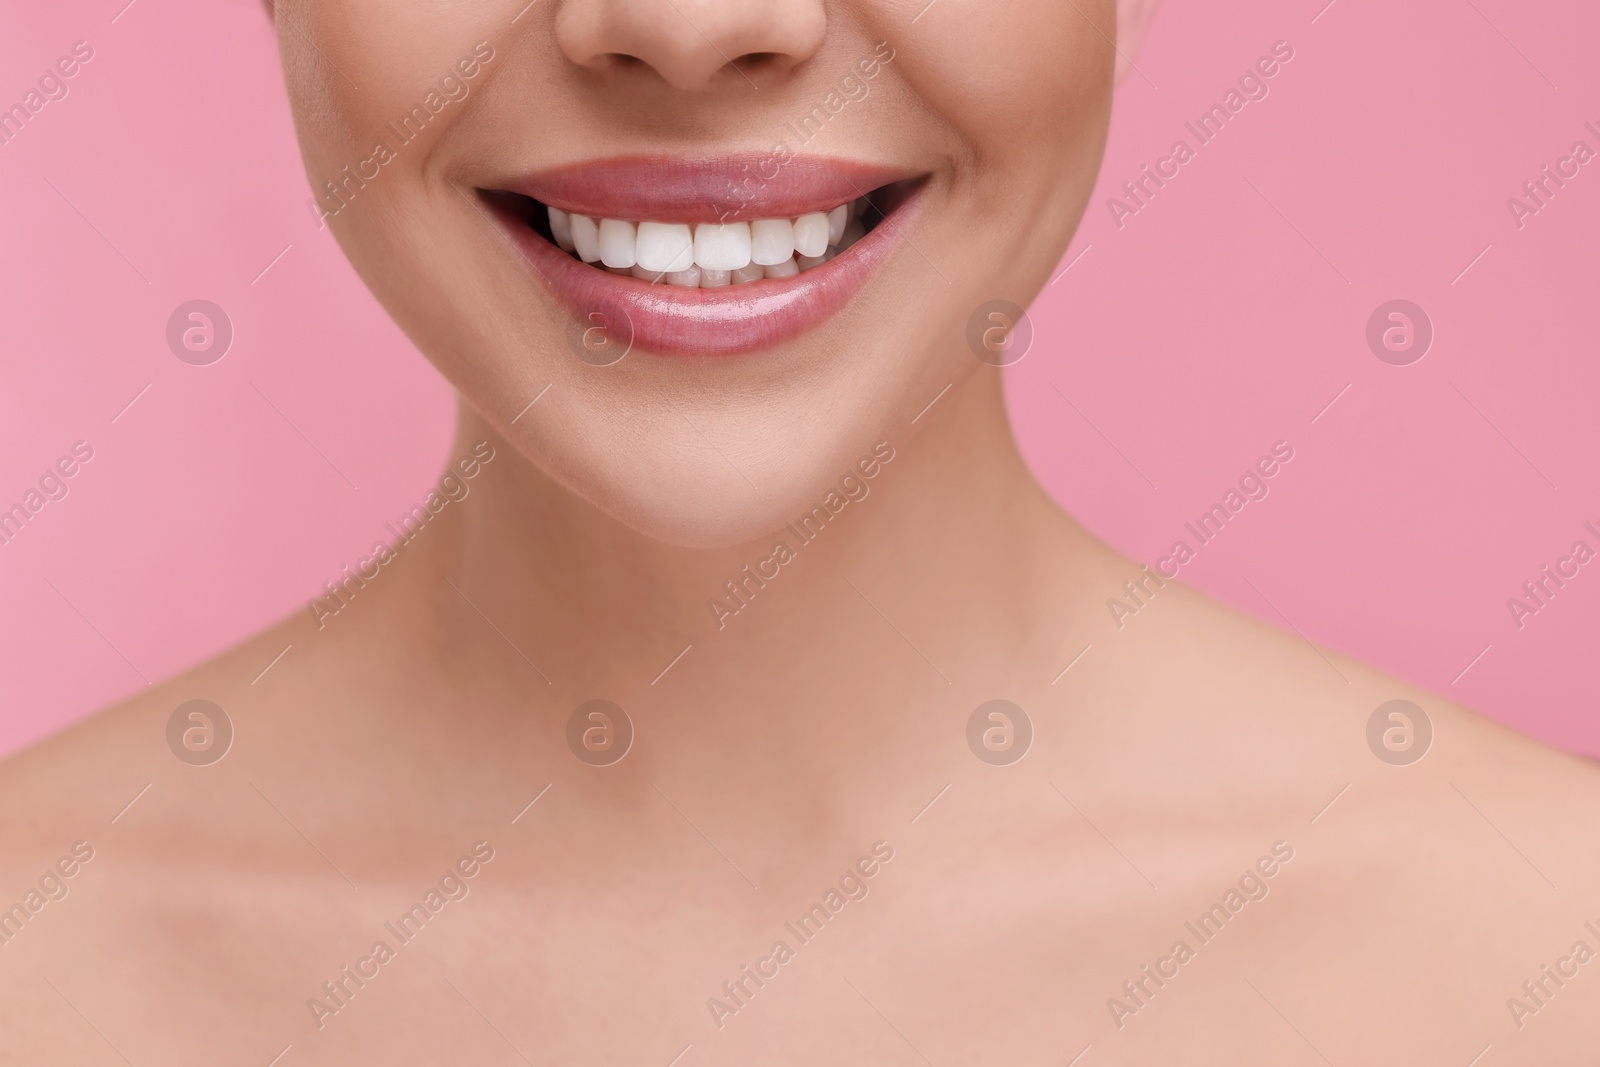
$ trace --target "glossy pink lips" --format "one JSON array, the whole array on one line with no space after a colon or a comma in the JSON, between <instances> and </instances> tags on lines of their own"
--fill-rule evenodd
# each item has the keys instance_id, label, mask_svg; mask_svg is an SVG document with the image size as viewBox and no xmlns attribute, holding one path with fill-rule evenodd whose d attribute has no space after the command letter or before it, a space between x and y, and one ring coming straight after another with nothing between
<instances>
[{"instance_id":1,"label":"glossy pink lips","mask_svg":"<svg viewBox=\"0 0 1600 1067\"><path fill-rule=\"evenodd\" d=\"M907 180L906 173L852 163L793 159L779 166L771 160L729 159L699 161L630 158L585 164L498 184L486 198L504 229L546 284L581 325L599 324L615 339L657 354L688 356L730 356L768 348L794 338L824 321L858 293L888 255L909 219L913 191L860 240L828 262L788 278L772 278L722 288L702 289L657 284L614 274L574 258L541 236L500 194L507 192L590 217L697 223L792 217L850 202L875 189Z\"/></svg>"}]
</instances>

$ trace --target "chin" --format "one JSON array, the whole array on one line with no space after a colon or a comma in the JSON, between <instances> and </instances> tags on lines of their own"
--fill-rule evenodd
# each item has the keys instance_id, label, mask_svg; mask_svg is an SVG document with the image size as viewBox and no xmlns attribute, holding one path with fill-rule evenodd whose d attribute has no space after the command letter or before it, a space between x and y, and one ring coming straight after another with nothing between
<instances>
[{"instance_id":1,"label":"chin","mask_svg":"<svg viewBox=\"0 0 1600 1067\"><path fill-rule=\"evenodd\" d=\"M679 547L711 550L764 541L822 509L813 526L825 525L879 489L892 473L898 443L878 419L839 421L821 429L817 419L782 420L773 411L749 413L747 426L708 426L700 433L685 416L659 411L645 418L634 420L576 418L592 426L605 425L609 442L558 433L511 435L508 442L534 468L617 523L652 540ZM898 409L892 398L885 398L886 406Z\"/></svg>"}]
</instances>

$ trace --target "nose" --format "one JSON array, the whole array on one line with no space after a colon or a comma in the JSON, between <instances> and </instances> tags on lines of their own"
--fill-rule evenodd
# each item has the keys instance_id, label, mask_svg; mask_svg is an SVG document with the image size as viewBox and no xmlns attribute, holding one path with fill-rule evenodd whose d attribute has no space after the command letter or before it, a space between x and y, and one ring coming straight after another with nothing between
<instances>
[{"instance_id":1,"label":"nose","mask_svg":"<svg viewBox=\"0 0 1600 1067\"><path fill-rule=\"evenodd\" d=\"M705 91L727 83L758 84L810 58L822 45L826 24L822 0L566 0L556 19L556 36L562 51L577 65L600 72L639 64L670 85L685 91Z\"/></svg>"}]
</instances>

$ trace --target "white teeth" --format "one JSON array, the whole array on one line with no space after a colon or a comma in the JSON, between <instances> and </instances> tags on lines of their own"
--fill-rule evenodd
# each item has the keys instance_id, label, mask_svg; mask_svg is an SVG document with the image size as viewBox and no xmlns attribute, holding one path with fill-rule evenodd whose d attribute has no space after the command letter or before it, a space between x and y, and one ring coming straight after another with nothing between
<instances>
[{"instance_id":1,"label":"white teeth","mask_svg":"<svg viewBox=\"0 0 1600 1067\"><path fill-rule=\"evenodd\" d=\"M553 236L558 246L568 252L573 252L575 248L570 225L570 217L566 211L553 207L548 207L548 213L549 221Z\"/></svg>"},{"instance_id":2,"label":"white teeth","mask_svg":"<svg viewBox=\"0 0 1600 1067\"><path fill-rule=\"evenodd\" d=\"M659 272L674 272L687 270L694 265L694 242L690 227L686 224L647 222L638 223L637 232L636 256L638 264Z\"/></svg>"},{"instance_id":3,"label":"white teeth","mask_svg":"<svg viewBox=\"0 0 1600 1067\"><path fill-rule=\"evenodd\" d=\"M569 216L570 233L577 253L580 259L587 263L592 263L600 260L600 256L597 224L591 217L575 214Z\"/></svg>"},{"instance_id":4,"label":"white teeth","mask_svg":"<svg viewBox=\"0 0 1600 1067\"><path fill-rule=\"evenodd\" d=\"M791 258L795 251L793 226L787 219L770 219L751 222L751 262L762 266L778 264Z\"/></svg>"},{"instance_id":5,"label":"white teeth","mask_svg":"<svg viewBox=\"0 0 1600 1067\"><path fill-rule=\"evenodd\" d=\"M752 238L750 225L744 221L730 224L718 224L704 223L696 226L694 236L694 261L702 268L721 270L733 270L749 265L752 258Z\"/></svg>"},{"instance_id":6,"label":"white teeth","mask_svg":"<svg viewBox=\"0 0 1600 1067\"><path fill-rule=\"evenodd\" d=\"M840 241L848 219L849 205L841 205L827 213L828 234L827 241L828 245L837 245Z\"/></svg>"},{"instance_id":7,"label":"white teeth","mask_svg":"<svg viewBox=\"0 0 1600 1067\"><path fill-rule=\"evenodd\" d=\"M701 269L695 266L682 271L666 272L656 271L637 264L630 269L615 268L614 273L629 275L652 284L665 284L683 287L697 288L701 286ZM726 280L728 272L723 271L722 274Z\"/></svg>"},{"instance_id":8,"label":"white teeth","mask_svg":"<svg viewBox=\"0 0 1600 1067\"><path fill-rule=\"evenodd\" d=\"M550 231L555 244L587 263L598 264L616 274L683 287L716 288L770 278L790 277L823 264L858 241L866 232L860 216L868 207L864 198L825 212L812 212L793 219L767 219L750 222L689 224L600 219L548 207Z\"/></svg>"},{"instance_id":9,"label":"white teeth","mask_svg":"<svg viewBox=\"0 0 1600 1067\"><path fill-rule=\"evenodd\" d=\"M631 268L636 264L636 228L633 222L611 219L601 219L599 226L599 258L606 267Z\"/></svg>"},{"instance_id":10,"label":"white teeth","mask_svg":"<svg viewBox=\"0 0 1600 1067\"><path fill-rule=\"evenodd\" d=\"M805 256L820 256L827 250L829 231L828 216L820 211L800 216L793 224L795 252Z\"/></svg>"}]
</instances>

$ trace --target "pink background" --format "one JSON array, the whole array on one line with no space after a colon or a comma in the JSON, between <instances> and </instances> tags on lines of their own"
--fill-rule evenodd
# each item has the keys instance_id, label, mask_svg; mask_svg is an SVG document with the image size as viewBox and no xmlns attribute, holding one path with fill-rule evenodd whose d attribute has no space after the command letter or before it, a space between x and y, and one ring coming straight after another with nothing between
<instances>
[{"instance_id":1,"label":"pink background","mask_svg":"<svg viewBox=\"0 0 1600 1067\"><path fill-rule=\"evenodd\" d=\"M1101 186L1059 277L1032 308L1037 340L1008 382L1019 432L1034 468L1068 509L1125 552L1153 561L1277 439L1292 442L1297 456L1182 575L1222 599L1561 745L1600 755L1593 663L1600 626L1600 561L1590 565L1519 632L1505 605L1526 581L1600 523L1595 329L1600 161L1592 162L1519 231L1505 201L1581 138L1600 150L1600 74L1590 53L1600 22L1590 5L1504 0L1335 0L1168 2L1122 88ZM148 1L8 5L0 38L0 104L9 105L80 38L96 56L1 154L0 508L14 503L75 440L88 440L96 456L0 555L0 751L11 750L217 652L303 604L323 579L365 551L382 522L419 497L444 463L452 413L447 389L365 292L330 238L311 223L268 25L256 0ZM1105 200L1170 144L1278 39L1296 55L1213 142L1119 230ZM163 339L171 309L197 296L222 304L237 329L231 352L210 368L180 364ZM1408 368L1380 363L1363 339L1371 310L1397 296L1422 304L1437 330L1428 356ZM957 3L926 17L978 17Z\"/></svg>"}]
</instances>

